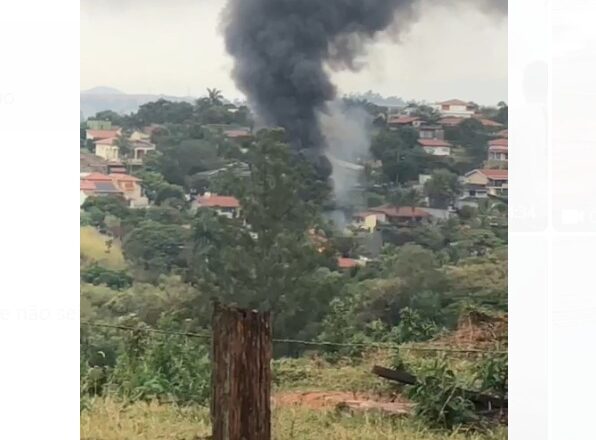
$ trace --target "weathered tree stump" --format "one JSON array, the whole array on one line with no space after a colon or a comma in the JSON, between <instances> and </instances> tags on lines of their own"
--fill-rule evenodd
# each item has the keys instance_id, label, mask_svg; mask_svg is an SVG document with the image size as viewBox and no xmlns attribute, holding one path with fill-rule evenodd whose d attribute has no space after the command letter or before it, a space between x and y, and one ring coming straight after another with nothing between
<instances>
[{"instance_id":1,"label":"weathered tree stump","mask_svg":"<svg viewBox=\"0 0 596 440\"><path fill-rule=\"evenodd\" d=\"M269 312L259 312L224 306L215 303L213 314L213 338L212 389L211 412L213 431L213 440L271 440L271 411L270 407L271 381L270 363L272 355L272 346L271 317Z\"/></svg>"}]
</instances>

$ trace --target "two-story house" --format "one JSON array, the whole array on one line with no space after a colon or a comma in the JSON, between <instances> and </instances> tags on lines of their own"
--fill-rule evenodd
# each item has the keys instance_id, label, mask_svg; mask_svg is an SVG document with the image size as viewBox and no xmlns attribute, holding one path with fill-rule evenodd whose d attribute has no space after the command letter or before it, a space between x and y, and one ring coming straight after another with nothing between
<instances>
[{"instance_id":1,"label":"two-story house","mask_svg":"<svg viewBox=\"0 0 596 440\"><path fill-rule=\"evenodd\" d=\"M497 139L489 141L488 154L488 160L493 161L508 162L508 139L500 138L502 139Z\"/></svg>"},{"instance_id":2,"label":"two-story house","mask_svg":"<svg viewBox=\"0 0 596 440\"><path fill-rule=\"evenodd\" d=\"M417 129L419 134L419 138L424 139L435 139L444 140L444 130L442 126L438 125L420 125Z\"/></svg>"},{"instance_id":3,"label":"two-story house","mask_svg":"<svg viewBox=\"0 0 596 440\"><path fill-rule=\"evenodd\" d=\"M445 101L436 103L434 108L438 110L442 116L456 117L469 118L475 113L476 107L473 103L467 102L457 99L453 99Z\"/></svg>"},{"instance_id":4,"label":"two-story house","mask_svg":"<svg viewBox=\"0 0 596 440\"><path fill-rule=\"evenodd\" d=\"M117 161L119 158L119 148L117 144L117 137L111 137L98 140L95 143L95 155L96 155L108 161Z\"/></svg>"},{"instance_id":5,"label":"two-story house","mask_svg":"<svg viewBox=\"0 0 596 440\"><path fill-rule=\"evenodd\" d=\"M451 152L452 145L448 142L440 139L430 139L420 138L417 142L420 147L429 154L440 156L450 156Z\"/></svg>"},{"instance_id":6,"label":"two-story house","mask_svg":"<svg viewBox=\"0 0 596 440\"><path fill-rule=\"evenodd\" d=\"M491 195L506 196L508 192L508 170L492 169L476 169L469 172L464 175L466 185L474 185L478 188L485 188L487 194Z\"/></svg>"}]
</instances>

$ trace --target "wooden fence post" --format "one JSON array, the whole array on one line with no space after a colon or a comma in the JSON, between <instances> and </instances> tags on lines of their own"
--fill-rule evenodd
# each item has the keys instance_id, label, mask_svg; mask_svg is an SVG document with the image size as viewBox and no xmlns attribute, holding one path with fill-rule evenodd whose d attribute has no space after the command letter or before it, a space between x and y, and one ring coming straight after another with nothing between
<instances>
[{"instance_id":1,"label":"wooden fence post","mask_svg":"<svg viewBox=\"0 0 596 440\"><path fill-rule=\"evenodd\" d=\"M271 317L269 312L262 313L225 306L215 303L213 314L213 338L212 389L211 412L213 430L212 440L271 440L271 412L270 408L271 376L270 363L272 355L272 346Z\"/></svg>"}]
</instances>

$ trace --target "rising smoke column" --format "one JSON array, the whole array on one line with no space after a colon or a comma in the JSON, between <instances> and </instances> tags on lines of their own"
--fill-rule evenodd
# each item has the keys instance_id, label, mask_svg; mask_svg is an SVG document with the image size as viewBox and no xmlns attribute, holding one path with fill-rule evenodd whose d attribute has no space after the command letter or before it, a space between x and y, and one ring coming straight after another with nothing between
<instances>
[{"instance_id":1,"label":"rising smoke column","mask_svg":"<svg viewBox=\"0 0 596 440\"><path fill-rule=\"evenodd\" d=\"M326 103L336 98L336 90L324 67L357 69L356 58L363 52L365 43L390 28L393 36L416 19L415 6L422 5L422 9L433 4L447 4L478 8L491 15L504 16L507 12L507 0L228 0L222 19L226 48L234 59L233 77L239 89L244 92L252 108L265 125L284 127L296 149L324 149L324 141L318 117L326 111Z\"/></svg>"},{"instance_id":2,"label":"rising smoke column","mask_svg":"<svg viewBox=\"0 0 596 440\"><path fill-rule=\"evenodd\" d=\"M246 95L250 104L265 125L284 127L293 145L298 149L312 148L322 150L325 142L319 122L319 114L326 111L326 103L336 98L336 90L325 70L326 64L336 68L356 68L355 59L362 51L363 44L391 25L396 12L406 17L412 14L412 6L416 0L229 0L223 15L224 34L227 51L232 55L235 61L233 76L237 85Z\"/></svg>"}]
</instances>

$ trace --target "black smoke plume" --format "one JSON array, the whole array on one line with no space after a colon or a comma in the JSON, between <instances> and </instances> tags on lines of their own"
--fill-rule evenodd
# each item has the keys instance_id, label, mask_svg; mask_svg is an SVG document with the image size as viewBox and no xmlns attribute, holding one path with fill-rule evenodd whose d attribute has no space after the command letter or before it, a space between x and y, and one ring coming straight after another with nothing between
<instances>
[{"instance_id":1,"label":"black smoke plume","mask_svg":"<svg viewBox=\"0 0 596 440\"><path fill-rule=\"evenodd\" d=\"M226 48L235 60L233 75L236 84L245 94L251 106L265 125L283 127L296 149L323 149L325 145L319 121L319 112L325 112L327 103L336 97L336 90L325 67L354 69L358 68L357 58L362 52L366 43L388 28L394 33L416 19L415 7L418 0L228 0L222 19ZM490 7L494 4L506 11L506 0L476 0L476 4Z\"/></svg>"},{"instance_id":2,"label":"black smoke plume","mask_svg":"<svg viewBox=\"0 0 596 440\"><path fill-rule=\"evenodd\" d=\"M226 48L235 60L233 75L236 84L246 95L252 107L265 124L283 127L294 145L299 149L323 147L323 139L318 120L318 113L324 109L327 102L335 98L336 90L325 70L325 63L353 68L354 60L360 51L362 40L374 37L376 33L385 29L392 23L394 12L397 7L408 9L414 0L229 0L223 17Z\"/></svg>"}]
</instances>

